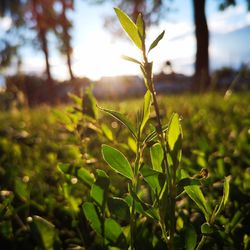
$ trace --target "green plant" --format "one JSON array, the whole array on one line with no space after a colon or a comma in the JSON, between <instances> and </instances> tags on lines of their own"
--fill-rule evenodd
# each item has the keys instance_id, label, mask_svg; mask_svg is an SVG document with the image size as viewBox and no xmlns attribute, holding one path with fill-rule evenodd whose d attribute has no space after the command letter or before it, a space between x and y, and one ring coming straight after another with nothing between
<instances>
[{"instance_id":1,"label":"green plant","mask_svg":"<svg viewBox=\"0 0 250 250\"><path fill-rule=\"evenodd\" d=\"M108 175L103 171L97 171L97 178L95 184L92 185L90 193L92 199L95 203L88 202L83 205L83 210L93 229L104 239L103 246L105 246L105 239L115 243L125 241L122 227L111 217L120 213L124 216L129 214L129 230L130 234L127 238L129 242L129 249L133 250L136 248L138 220L144 217L160 225L162 236L169 249L174 249L178 244L178 235L176 234L177 202L185 192L192 199L203 213L205 217L206 221L201 227L202 236L196 249L201 249L208 235L212 233L215 220L225 206L228 199L229 191L229 179L225 178L224 193L221 203L212 211L210 204L206 201L200 188L202 181L207 175L207 171L203 170L198 174L192 177L188 176L186 171L180 167L182 152L182 131L179 114L175 113L171 116L168 124L164 125L162 123L160 112L153 80L153 75L152 71L153 63L148 60L148 55L150 51L156 47L164 35L164 31L156 38L147 50L145 44L146 35L143 17L139 14L135 24L121 9L115 8L115 11L120 22L127 35L139 49L142 55L142 62L129 56L123 56L124 59L130 61L139 65L143 75L145 85L147 89L144 99L143 108L137 112L137 120L135 125L124 115L116 111L100 108L100 109L113 117L125 126L129 131L131 136L129 144L133 144L132 148L135 153L135 159L131 164L125 155L117 148L104 144L102 146L102 154L104 159L113 170L126 178L128 189L128 193L119 197L109 197L108 193L110 182ZM188 221L185 230L185 245L186 249L195 249L197 242L197 233ZM156 123L151 122L151 107L153 105ZM143 188L147 183L147 189L150 194L146 199L143 193ZM150 161L146 158L147 151L149 151ZM112 204L116 205L115 211ZM148 129L150 123L152 129ZM114 234L112 227L116 229Z\"/></svg>"},{"instance_id":2,"label":"green plant","mask_svg":"<svg viewBox=\"0 0 250 250\"><path fill-rule=\"evenodd\" d=\"M248 164L248 128L239 123L243 119L245 124L249 125L247 100L240 105L233 98L222 104L214 103L215 99L204 98L205 104L201 105L199 100L185 96L185 106L179 98L166 97L158 104L159 99L156 95L152 75L152 63L148 59L148 53L155 48L164 35L163 31L146 51L145 44L146 35L142 15L138 16L137 22L133 23L125 13L116 8L117 16L128 35L140 50L142 55L142 61L127 56L123 58L139 65L145 80L146 91L142 107L134 116L129 118L123 114L124 110L118 112L105 108L96 108L96 101L89 87L81 97L69 95L76 105L72 107L53 109L43 109L41 117L36 110L30 110L26 121L8 114L1 117L0 140L0 171L1 183L0 206L0 241L6 249L15 249L21 243L27 248L32 248L33 241L36 248L47 249L55 249L81 247L88 249L192 249L200 249L214 245L220 249L220 242L232 248L241 244L247 250L250 242L247 230L241 232L241 227L246 225L249 217L249 204L243 203L249 197L246 193L249 189L249 173L240 170L235 164ZM224 186L219 180L230 173L234 173L232 189L239 197L233 202L233 211L223 211L229 198L229 177L225 177ZM183 138L179 115L172 110L178 106L178 113L190 118L182 120L183 126L189 126L189 133ZM117 120L117 130L106 125L110 119ZM131 107L139 105L139 100L128 102L125 112ZM239 135L236 140L233 134L228 140L228 133L236 130ZM231 124L226 128L222 127L224 120ZM51 113L44 119L44 112ZM159 105L168 102L168 107ZM223 189L222 200L218 201ZM217 188L211 184L216 181ZM231 170L226 165L229 161ZM205 198L203 189L207 190ZM237 242L238 235L242 236ZM55 118L60 120L59 125Z\"/></svg>"}]
</instances>

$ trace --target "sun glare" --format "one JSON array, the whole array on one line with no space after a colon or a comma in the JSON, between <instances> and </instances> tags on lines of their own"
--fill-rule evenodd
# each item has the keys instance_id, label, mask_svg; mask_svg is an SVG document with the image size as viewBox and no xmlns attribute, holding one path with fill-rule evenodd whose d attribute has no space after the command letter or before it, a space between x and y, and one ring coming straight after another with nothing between
<instances>
[{"instance_id":1,"label":"sun glare","mask_svg":"<svg viewBox=\"0 0 250 250\"><path fill-rule=\"evenodd\" d=\"M97 80L104 76L134 75L140 74L140 69L130 62L124 61L120 56L125 55L141 60L140 53L136 47L131 45L131 44L128 40L118 39L111 42L110 36L109 36L104 32L93 33L84 41L84 45L77 46L74 50L74 62L73 69L77 76L86 76L93 80ZM171 41L171 36L169 34L159 43L158 50L150 52L152 60L153 60L159 63L154 65L154 72L159 72L167 60L173 61L173 66L175 69L175 60L177 60L179 65L179 59L188 59L193 57L194 43L194 39L190 33L188 36L183 37L182 42L185 41L186 47L181 46L181 41ZM162 30L159 27L151 32L149 32L148 41L152 42L155 38ZM186 70L186 68L181 66L176 70ZM172 32L172 37L174 36L174 32Z\"/></svg>"},{"instance_id":2,"label":"sun glare","mask_svg":"<svg viewBox=\"0 0 250 250\"><path fill-rule=\"evenodd\" d=\"M111 42L107 39L96 34L96 36L90 44L84 46L80 46L75 49L74 55L75 59L74 70L77 75L85 75L94 80L98 80L103 76L112 76L125 75L138 74L139 70L130 63L125 61L121 57L121 55L125 54L139 58L140 58L135 47L134 49L125 42L121 41L115 42Z\"/></svg>"}]
</instances>

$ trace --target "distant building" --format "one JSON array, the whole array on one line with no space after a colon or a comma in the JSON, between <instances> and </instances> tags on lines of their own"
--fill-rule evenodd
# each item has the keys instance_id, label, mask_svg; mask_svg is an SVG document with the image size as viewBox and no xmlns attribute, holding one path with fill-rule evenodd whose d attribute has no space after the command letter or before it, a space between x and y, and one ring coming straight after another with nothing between
<instances>
[{"instance_id":1,"label":"distant building","mask_svg":"<svg viewBox=\"0 0 250 250\"><path fill-rule=\"evenodd\" d=\"M162 72L154 76L154 80L155 86L156 91L162 93L177 93L190 90L191 89L192 81L192 77L186 76L182 74L175 73L173 72L169 74L164 74L166 73Z\"/></svg>"}]
</instances>

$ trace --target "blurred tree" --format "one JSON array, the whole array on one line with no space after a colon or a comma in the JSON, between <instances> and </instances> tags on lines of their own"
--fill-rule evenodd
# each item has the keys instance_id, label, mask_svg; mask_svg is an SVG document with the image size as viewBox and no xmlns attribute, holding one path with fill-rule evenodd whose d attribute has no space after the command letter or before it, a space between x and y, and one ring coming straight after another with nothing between
<instances>
[{"instance_id":1,"label":"blurred tree","mask_svg":"<svg viewBox=\"0 0 250 250\"><path fill-rule=\"evenodd\" d=\"M194 85L193 84L194 90L199 90L208 89L210 84L209 63L209 54L208 50L209 46L209 33L206 15L205 10L207 0L192 0L193 8L195 30L196 44L196 57L195 62ZM167 6L166 2L170 2L172 1L153 0L149 1L139 0L113 0L116 6L120 7L122 9L131 16L135 21L139 12L143 13L146 21L147 25L156 24L165 14L166 16L166 11L172 10ZM237 5L236 0L220 0L219 5L219 9L223 10L232 5ZM119 34L114 27L114 19L110 17L105 21L105 26L113 28L113 33ZM94 0L91 2L101 3L106 0ZM250 10L250 0L245 0L248 6L248 10Z\"/></svg>"},{"instance_id":2,"label":"blurred tree","mask_svg":"<svg viewBox=\"0 0 250 250\"><path fill-rule=\"evenodd\" d=\"M5 32L6 37L11 37L8 39L2 40L1 61L2 65L6 66L10 63L13 56L17 54L18 48L23 45L19 40L26 40L25 35L24 28L31 28L37 32L37 39L34 39L33 42L38 41L43 52L45 56L46 67L46 71L47 79L50 85L54 84L52 79L49 61L49 54L48 45L47 34L55 25L56 20L53 5L55 0L0 0L0 13L2 17L10 18L11 22L10 28ZM16 31L18 29L22 31L18 33ZM19 44L15 43L16 40L18 40Z\"/></svg>"},{"instance_id":3,"label":"blurred tree","mask_svg":"<svg viewBox=\"0 0 250 250\"><path fill-rule=\"evenodd\" d=\"M165 1L159 0L146 0L148 1L142 0L105 0L109 1L113 2L115 6L117 6L126 12L135 21L139 13L143 13L145 22L146 22L146 27L149 27L151 25L156 24L165 16L169 9L169 5L167 4L172 1L170 0ZM107 28L114 34L119 36L124 34L125 33L121 32L120 25L115 25L118 24L117 20L115 16L107 16L104 24L106 28ZM92 3L96 3L100 4L106 1L104 0L88 0Z\"/></svg>"},{"instance_id":4,"label":"blurred tree","mask_svg":"<svg viewBox=\"0 0 250 250\"><path fill-rule=\"evenodd\" d=\"M9 27L6 27L6 30L3 30L4 36L0 38L0 70L2 71L9 66L12 62L12 58L17 58L18 63L20 61L20 57L18 55L18 49L22 42L23 37L19 32L19 28L23 26L24 22L23 7L25 5L24 1L20 0L1 0L0 3L0 18L6 18L9 22ZM13 39L13 36L15 36L18 34L19 39Z\"/></svg>"},{"instance_id":5,"label":"blurred tree","mask_svg":"<svg viewBox=\"0 0 250 250\"><path fill-rule=\"evenodd\" d=\"M56 2L60 4L60 9L61 11L59 12L55 31L56 34L59 39L59 49L62 54L66 55L68 69L71 80L75 79L74 78L74 75L72 69L72 52L73 50L71 44L71 40L72 38L70 34L70 30L72 27L72 23L69 19L67 15L67 12L74 9L74 0L60 0Z\"/></svg>"},{"instance_id":6,"label":"blurred tree","mask_svg":"<svg viewBox=\"0 0 250 250\"><path fill-rule=\"evenodd\" d=\"M4 39L0 39L0 72L7 68L11 63L12 58L17 55L17 47L13 45L10 44L8 40Z\"/></svg>"},{"instance_id":7,"label":"blurred tree","mask_svg":"<svg viewBox=\"0 0 250 250\"><path fill-rule=\"evenodd\" d=\"M194 18L195 29L196 43L196 57L195 64L194 85L194 89L197 90L202 90L210 85L209 66L209 54L208 50L209 46L209 34L206 15L205 12L205 8L206 0L193 0Z\"/></svg>"},{"instance_id":8,"label":"blurred tree","mask_svg":"<svg viewBox=\"0 0 250 250\"><path fill-rule=\"evenodd\" d=\"M28 15L30 18L29 22L31 22L33 27L32 28L37 32L38 38L40 45L45 57L46 68L46 72L47 78L49 85L53 86L53 81L51 73L51 67L49 61L49 49L48 40L47 36L49 31L54 29L56 25L56 14L54 8L55 1L53 0L30 0L28 5L30 10Z\"/></svg>"},{"instance_id":9,"label":"blurred tree","mask_svg":"<svg viewBox=\"0 0 250 250\"><path fill-rule=\"evenodd\" d=\"M194 89L199 90L207 89L211 83L210 79L209 68L209 54L208 50L209 46L209 33L205 11L206 0L193 0L194 18L195 29L196 43L196 58L195 62ZM224 10L230 6L234 6L237 4L236 0L220 0L219 6L219 10ZM250 10L250 0L246 0L248 10Z\"/></svg>"},{"instance_id":10,"label":"blurred tree","mask_svg":"<svg viewBox=\"0 0 250 250\"><path fill-rule=\"evenodd\" d=\"M21 26L24 22L23 15L23 11L22 7L25 5L25 1L19 0L1 0L0 3L0 17L10 16L11 20L15 25L16 26Z\"/></svg>"},{"instance_id":11,"label":"blurred tree","mask_svg":"<svg viewBox=\"0 0 250 250\"><path fill-rule=\"evenodd\" d=\"M236 0L220 0L219 7L219 9L223 11L224 10L230 6L234 6L238 3L237 2ZM248 11L250 11L250 0L245 0L246 2Z\"/></svg>"}]
</instances>

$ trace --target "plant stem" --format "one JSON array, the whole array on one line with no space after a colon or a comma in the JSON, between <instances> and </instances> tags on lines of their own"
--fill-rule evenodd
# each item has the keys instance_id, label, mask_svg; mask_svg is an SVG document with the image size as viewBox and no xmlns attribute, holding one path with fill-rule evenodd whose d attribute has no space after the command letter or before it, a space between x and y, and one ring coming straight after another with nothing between
<instances>
[{"instance_id":1,"label":"plant stem","mask_svg":"<svg viewBox=\"0 0 250 250\"><path fill-rule=\"evenodd\" d=\"M137 137L137 145L136 156L134 164L134 175L135 177L133 181L132 186L133 192L137 193L138 185L138 176L140 165L142 153L141 149L141 145L140 140L141 136L140 132L140 128L137 130L139 131ZM136 227L136 216L135 205L135 201L133 198L132 203L131 211L130 224L130 249L133 250L135 249L135 241L136 231L135 233Z\"/></svg>"},{"instance_id":2,"label":"plant stem","mask_svg":"<svg viewBox=\"0 0 250 250\"><path fill-rule=\"evenodd\" d=\"M169 195L170 215L170 221L169 219L170 226L169 239L165 236L167 235L166 231L165 222L161 220L161 225L162 231L164 238L166 241L170 250L174 250L174 243L173 245L174 240L175 228L175 209L176 187L175 189L176 182L175 171L172 172L174 172L173 181L171 181L171 177L167 159L166 145L166 141L164 137L160 115L159 107L156 96L156 93L153 80L152 77L152 66L149 64L145 50L144 46L143 51L144 67L146 75L147 86L148 86L153 98L153 104L155 111L158 125L156 129L163 151L163 161L164 165L163 172L165 173L166 170L166 181L168 189L167 190Z\"/></svg>"},{"instance_id":3,"label":"plant stem","mask_svg":"<svg viewBox=\"0 0 250 250\"><path fill-rule=\"evenodd\" d=\"M160 222L160 224L162 232L163 237L166 243L167 242L168 244L168 238L166 230L165 222L161 219Z\"/></svg>"},{"instance_id":4,"label":"plant stem","mask_svg":"<svg viewBox=\"0 0 250 250\"><path fill-rule=\"evenodd\" d=\"M134 250L135 249L134 245L134 241L135 227L135 203L133 198L131 211L130 222L130 250Z\"/></svg>"},{"instance_id":5,"label":"plant stem","mask_svg":"<svg viewBox=\"0 0 250 250\"><path fill-rule=\"evenodd\" d=\"M204 245L207 238L206 236L202 236L201 240L196 248L196 250L201 250L203 246Z\"/></svg>"}]
</instances>

